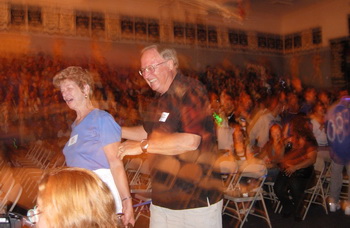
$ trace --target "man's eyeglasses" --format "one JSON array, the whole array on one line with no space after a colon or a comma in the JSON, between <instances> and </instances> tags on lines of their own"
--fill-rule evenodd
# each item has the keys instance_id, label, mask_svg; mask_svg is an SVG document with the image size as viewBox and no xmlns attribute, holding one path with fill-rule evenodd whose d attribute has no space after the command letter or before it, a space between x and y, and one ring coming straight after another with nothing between
<instances>
[{"instance_id":1,"label":"man's eyeglasses","mask_svg":"<svg viewBox=\"0 0 350 228\"><path fill-rule=\"evenodd\" d=\"M28 220L32 223L37 223L39 219L38 215L42 213L42 212L38 210L37 206L36 206L32 209L28 210L27 215Z\"/></svg>"},{"instance_id":2,"label":"man's eyeglasses","mask_svg":"<svg viewBox=\"0 0 350 228\"><path fill-rule=\"evenodd\" d=\"M164 61L160 63L152 65L150 65L144 68L141 68L139 71L140 76L144 76L146 72L150 73L154 73L156 68L160 65L165 63L169 60L165 60L167 61Z\"/></svg>"}]
</instances>

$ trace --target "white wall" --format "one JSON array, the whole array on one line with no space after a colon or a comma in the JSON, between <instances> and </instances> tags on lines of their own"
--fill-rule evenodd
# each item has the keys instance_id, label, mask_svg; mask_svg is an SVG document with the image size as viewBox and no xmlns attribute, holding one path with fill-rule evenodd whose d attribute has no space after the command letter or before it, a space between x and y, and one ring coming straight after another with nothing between
<instances>
[{"instance_id":1,"label":"white wall","mask_svg":"<svg viewBox=\"0 0 350 228\"><path fill-rule=\"evenodd\" d=\"M255 31L269 33L287 34L297 32L316 27L322 27L322 31L323 39L322 48L305 52L290 54L286 56L271 56L263 53L250 51L238 51L214 49L203 49L195 47L179 46L174 46L185 61L183 65L199 70L203 70L208 65L216 66L230 61L234 65L244 68L245 63L268 64L271 70L279 75L292 75L291 62L293 55L298 61L298 75L305 84L313 84L316 79L316 86L324 87L330 84L331 70L331 57L329 47L329 39L340 38L348 35L348 16L350 13L350 0L320 0L318 3L282 16L263 10L251 12L242 24L233 21L223 20L221 25L251 31ZM40 51L52 53L60 49L62 56L73 57L94 58L94 56L105 58L107 62L111 64L126 65L134 67L139 67L139 51L146 43L126 42L100 42L96 43L88 39L84 39L71 37L58 37L39 34L9 34L5 30L0 36L0 54L10 51L17 53L21 52L35 52ZM133 9L127 4L121 6L119 10L127 15L135 15L147 17L181 19L182 16L184 20L193 20L193 16L184 16L184 10L177 14L169 11L160 14L160 7L152 3L146 8L142 11L144 5ZM313 66L313 59L319 55L321 63L318 67ZM321 70L323 77L318 79L313 76L317 69ZM210 17L204 19L207 23L211 22L215 23L219 22ZM116 0L115 6L117 9L118 3L127 3L127 0ZM134 0L140 2L140 0Z\"/></svg>"},{"instance_id":2,"label":"white wall","mask_svg":"<svg viewBox=\"0 0 350 228\"><path fill-rule=\"evenodd\" d=\"M287 34L305 30L316 27L322 27L322 33L323 37L322 44L324 46L329 46L329 39L344 37L349 35L348 18L349 13L350 15L350 0L328 0L326 1L322 1L319 3L288 14L282 17L282 23L283 25L281 31L282 34Z\"/></svg>"}]
</instances>

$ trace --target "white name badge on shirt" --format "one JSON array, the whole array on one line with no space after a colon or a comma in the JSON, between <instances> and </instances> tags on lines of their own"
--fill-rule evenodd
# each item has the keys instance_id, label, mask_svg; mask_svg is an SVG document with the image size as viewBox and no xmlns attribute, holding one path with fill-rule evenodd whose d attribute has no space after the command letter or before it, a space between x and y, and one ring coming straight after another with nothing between
<instances>
[{"instance_id":1,"label":"white name badge on shirt","mask_svg":"<svg viewBox=\"0 0 350 228\"><path fill-rule=\"evenodd\" d=\"M70 146L76 143L78 138L78 134L73 136L69 139L68 147L69 146Z\"/></svg>"},{"instance_id":2,"label":"white name badge on shirt","mask_svg":"<svg viewBox=\"0 0 350 228\"><path fill-rule=\"evenodd\" d=\"M164 111L161 115L160 119L158 120L161 122L165 122L169 115L169 113L165 112Z\"/></svg>"}]
</instances>

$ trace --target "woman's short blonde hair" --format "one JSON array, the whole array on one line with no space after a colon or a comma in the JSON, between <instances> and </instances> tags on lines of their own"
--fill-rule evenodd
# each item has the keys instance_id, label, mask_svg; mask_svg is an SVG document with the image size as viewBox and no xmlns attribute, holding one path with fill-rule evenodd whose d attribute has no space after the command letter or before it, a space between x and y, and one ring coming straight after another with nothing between
<instances>
[{"instance_id":1,"label":"woman's short blonde hair","mask_svg":"<svg viewBox=\"0 0 350 228\"><path fill-rule=\"evenodd\" d=\"M76 66L70 66L56 74L53 79L53 83L56 88L60 88L60 85L62 81L67 80L71 80L75 82L79 87L83 92L83 90L85 85L88 85L90 88L89 95L91 96L93 92L94 86L94 84L92 76L89 71L80 67Z\"/></svg>"},{"instance_id":2,"label":"woman's short blonde hair","mask_svg":"<svg viewBox=\"0 0 350 228\"><path fill-rule=\"evenodd\" d=\"M59 168L44 174L39 184L38 202L40 201L39 209L43 213L39 216L45 216L46 222L50 228L108 228L117 227L117 219L115 202L112 193L106 184L93 172L82 168Z\"/></svg>"}]
</instances>

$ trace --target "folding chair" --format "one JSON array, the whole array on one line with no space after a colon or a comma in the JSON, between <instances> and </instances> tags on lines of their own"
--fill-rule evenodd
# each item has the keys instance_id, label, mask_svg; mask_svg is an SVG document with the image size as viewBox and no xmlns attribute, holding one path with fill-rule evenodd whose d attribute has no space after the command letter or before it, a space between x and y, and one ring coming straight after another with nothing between
<instances>
[{"instance_id":1,"label":"folding chair","mask_svg":"<svg viewBox=\"0 0 350 228\"><path fill-rule=\"evenodd\" d=\"M60 167L64 167L66 165L65 158L62 152L56 152L50 159L50 161L49 159L45 165L44 163L44 167L43 169L53 168Z\"/></svg>"},{"instance_id":2,"label":"folding chair","mask_svg":"<svg viewBox=\"0 0 350 228\"><path fill-rule=\"evenodd\" d=\"M172 157L166 157L157 162L157 169L151 170L151 175L154 177L152 178L157 180L156 182L152 183L152 187L155 186L159 189L169 189L174 184L180 169L180 162L176 159ZM141 192L139 188L136 192L137 192L134 197L134 201L136 201L135 208L135 221L141 216L149 218L148 214L144 213L147 209L152 200L151 195L152 195L151 184L149 181L147 189ZM149 165L147 163L144 168L145 168Z\"/></svg>"},{"instance_id":3,"label":"folding chair","mask_svg":"<svg viewBox=\"0 0 350 228\"><path fill-rule=\"evenodd\" d=\"M238 171L238 165L233 156L227 155L221 155L216 162L215 167L216 171L219 172L220 172L222 178L224 189L228 190L232 190L234 185L234 183L236 180L236 175Z\"/></svg>"},{"instance_id":4,"label":"folding chair","mask_svg":"<svg viewBox=\"0 0 350 228\"><path fill-rule=\"evenodd\" d=\"M133 206L135 209L135 222L137 221L140 216L142 216L148 219L150 218L147 212L146 214L145 211L149 211L148 207L149 205L152 201L150 195L148 198L147 196L143 197L142 195L138 195L138 197L136 199L140 201L138 203L133 205Z\"/></svg>"},{"instance_id":5,"label":"folding chair","mask_svg":"<svg viewBox=\"0 0 350 228\"><path fill-rule=\"evenodd\" d=\"M133 193L139 193L150 192L151 190L150 170L149 164L149 160L147 159L145 159L142 164L139 170L138 175L137 177L134 177L138 180L136 184L130 186L130 192Z\"/></svg>"},{"instance_id":6,"label":"folding chair","mask_svg":"<svg viewBox=\"0 0 350 228\"><path fill-rule=\"evenodd\" d=\"M316 181L317 179L315 186L312 187L305 190L305 194L307 198L305 200L307 203L306 209L303 216L302 220L304 220L312 203L315 204L323 206L325 210L326 214L328 214L328 212L326 200L326 196L324 192L323 185L323 179L325 178L327 171L324 160L322 158L318 157L317 158L316 162L314 166L316 175Z\"/></svg>"},{"instance_id":7,"label":"folding chair","mask_svg":"<svg viewBox=\"0 0 350 228\"><path fill-rule=\"evenodd\" d=\"M141 158L135 157L137 158L132 158L125 166L125 171L129 180L129 184L132 186L133 185L137 185L138 183L138 182L137 178L140 171L141 166L142 166L143 161Z\"/></svg>"},{"instance_id":8,"label":"folding chair","mask_svg":"<svg viewBox=\"0 0 350 228\"><path fill-rule=\"evenodd\" d=\"M13 178L13 175L11 167L10 167L6 165L0 170L0 186L1 188L1 183L7 182L5 181L11 178Z\"/></svg>"},{"instance_id":9,"label":"folding chair","mask_svg":"<svg viewBox=\"0 0 350 228\"><path fill-rule=\"evenodd\" d=\"M33 167L37 166L33 163L38 160L39 160L42 155L42 142L35 142L29 149L27 153L23 156L20 156L20 155L13 158L12 161L15 166L21 167L25 166L29 167Z\"/></svg>"},{"instance_id":10,"label":"folding chair","mask_svg":"<svg viewBox=\"0 0 350 228\"><path fill-rule=\"evenodd\" d=\"M271 223L269 217L264 200L262 193L262 187L266 177L267 171L266 166L262 164L247 164L240 175L236 184L233 190L226 191L224 195L226 202L223 209L223 213L229 216L238 219L241 228L247 220L248 215L250 214L263 219L268 223L269 227L271 227ZM262 203L263 211L259 212L256 208L253 212L252 207L258 201ZM234 207L228 207L233 203ZM241 189L238 192L237 189Z\"/></svg>"},{"instance_id":11,"label":"folding chair","mask_svg":"<svg viewBox=\"0 0 350 228\"><path fill-rule=\"evenodd\" d=\"M266 199L271 201L272 205L276 211L275 210L275 214L280 203L274 191L274 184L275 184L274 180L270 180L266 179L263 186L264 190L263 195L265 200ZM269 174L269 169L268 172Z\"/></svg>"},{"instance_id":12,"label":"folding chair","mask_svg":"<svg viewBox=\"0 0 350 228\"><path fill-rule=\"evenodd\" d=\"M181 167L177 175L175 183L175 188L176 190L174 194L175 194L177 198L181 198L184 202L190 202L194 195L197 186L202 178L202 170L201 166L195 163L187 163Z\"/></svg>"},{"instance_id":13,"label":"folding chair","mask_svg":"<svg viewBox=\"0 0 350 228\"><path fill-rule=\"evenodd\" d=\"M152 183L152 187L156 187L158 189L162 189L166 190L170 189L173 185L175 180L176 180L177 174L180 168L180 162L176 159L172 157L166 157L164 158L163 158L159 161L157 161L157 169L153 169L151 170L151 174L153 178L153 180L157 180L156 181Z\"/></svg>"},{"instance_id":14,"label":"folding chair","mask_svg":"<svg viewBox=\"0 0 350 228\"><path fill-rule=\"evenodd\" d=\"M0 191L0 213L1 213L5 212L6 208L6 204L8 200L8 198L15 184L15 180L11 173L11 177L7 179L2 182L0 182L1 186Z\"/></svg>"},{"instance_id":15,"label":"folding chair","mask_svg":"<svg viewBox=\"0 0 350 228\"><path fill-rule=\"evenodd\" d=\"M6 165L4 160L5 159L0 156L0 173L1 171Z\"/></svg>"},{"instance_id":16,"label":"folding chair","mask_svg":"<svg viewBox=\"0 0 350 228\"><path fill-rule=\"evenodd\" d=\"M19 169L19 171L15 172L15 176L16 180L20 183L23 189L24 197L33 203L35 203L38 191L38 183L44 171L43 169L36 168L32 168L22 167L20 168L16 168L14 169Z\"/></svg>"},{"instance_id":17,"label":"folding chair","mask_svg":"<svg viewBox=\"0 0 350 228\"><path fill-rule=\"evenodd\" d=\"M267 191L265 195L264 193L264 198L270 200L273 204L277 205L278 203L279 202L277 197L274 191L274 182L270 181L266 182L265 180L264 186L266 186Z\"/></svg>"},{"instance_id":18,"label":"folding chair","mask_svg":"<svg viewBox=\"0 0 350 228\"><path fill-rule=\"evenodd\" d=\"M56 152L51 149L44 149L44 151L43 155L40 160L39 159L36 163L37 167L38 167L45 170L46 169L50 167L52 161L56 156Z\"/></svg>"},{"instance_id":19,"label":"folding chair","mask_svg":"<svg viewBox=\"0 0 350 228\"><path fill-rule=\"evenodd\" d=\"M21 196L22 192L22 186L18 183L16 183L11 190L9 195L8 196L6 204L11 206L8 210L8 212L12 212L17 203Z\"/></svg>"}]
</instances>

